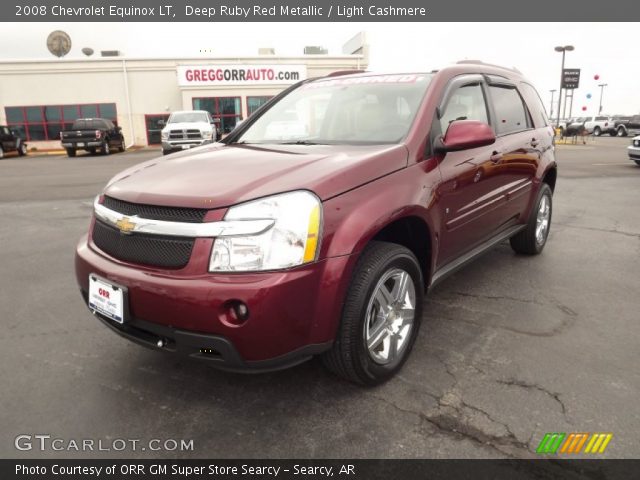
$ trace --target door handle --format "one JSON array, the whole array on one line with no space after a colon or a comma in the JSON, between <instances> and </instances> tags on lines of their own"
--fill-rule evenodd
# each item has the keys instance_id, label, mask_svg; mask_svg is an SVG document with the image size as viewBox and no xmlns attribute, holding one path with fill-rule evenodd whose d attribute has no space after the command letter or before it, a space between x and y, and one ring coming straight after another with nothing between
<instances>
[{"instance_id":1,"label":"door handle","mask_svg":"<svg viewBox=\"0 0 640 480\"><path fill-rule=\"evenodd\" d=\"M534 146L534 148L538 146L539 142L534 138L532 138L531 143L530 143L533 148Z\"/></svg>"},{"instance_id":2,"label":"door handle","mask_svg":"<svg viewBox=\"0 0 640 480\"><path fill-rule=\"evenodd\" d=\"M501 161L503 157L503 153L502 152L494 151L490 157L490 161L494 163L497 163Z\"/></svg>"}]
</instances>

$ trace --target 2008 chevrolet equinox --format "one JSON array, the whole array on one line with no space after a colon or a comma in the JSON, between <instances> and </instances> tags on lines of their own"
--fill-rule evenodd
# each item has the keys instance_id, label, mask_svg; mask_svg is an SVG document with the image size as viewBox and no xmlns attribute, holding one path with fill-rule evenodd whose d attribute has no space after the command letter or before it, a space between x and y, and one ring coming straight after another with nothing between
<instances>
[{"instance_id":1,"label":"2008 chevrolet equinox","mask_svg":"<svg viewBox=\"0 0 640 480\"><path fill-rule=\"evenodd\" d=\"M549 233L556 173L553 134L536 89L516 71L477 62L463 62L439 71L394 75L354 74L301 81L272 99L221 142L137 165L114 177L95 201L89 233L80 240L76 256L76 276L86 303L98 318L120 335L151 348L201 358L225 369L257 371L288 367L320 354L329 370L359 384L376 384L389 378L402 367L418 335L425 292L446 276L506 238L518 254L541 253Z\"/></svg>"}]
</instances>

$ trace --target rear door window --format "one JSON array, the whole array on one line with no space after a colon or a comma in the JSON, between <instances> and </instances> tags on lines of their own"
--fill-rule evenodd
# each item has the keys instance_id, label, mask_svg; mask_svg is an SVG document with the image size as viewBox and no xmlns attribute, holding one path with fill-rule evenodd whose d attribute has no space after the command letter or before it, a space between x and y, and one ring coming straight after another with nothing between
<instances>
[{"instance_id":1,"label":"rear door window","mask_svg":"<svg viewBox=\"0 0 640 480\"><path fill-rule=\"evenodd\" d=\"M491 96L496 116L496 130L498 134L507 134L522 131L531 128L529 116L522 99L515 87L497 86L492 85L490 88Z\"/></svg>"}]
</instances>

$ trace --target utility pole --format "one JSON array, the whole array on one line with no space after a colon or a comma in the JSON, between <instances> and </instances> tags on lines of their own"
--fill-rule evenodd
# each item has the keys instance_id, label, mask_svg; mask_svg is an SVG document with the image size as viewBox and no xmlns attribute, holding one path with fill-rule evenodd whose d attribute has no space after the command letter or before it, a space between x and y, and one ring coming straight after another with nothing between
<instances>
[{"instance_id":1,"label":"utility pole","mask_svg":"<svg viewBox=\"0 0 640 480\"><path fill-rule=\"evenodd\" d=\"M554 50L562 53L561 77L560 86L560 91L558 103L557 122L557 127L560 122L560 113L562 101L563 77L564 73L565 59L565 53L568 51L573 51L575 46L569 45L565 46L555 46ZM566 98L565 100L565 109L566 107Z\"/></svg>"},{"instance_id":2,"label":"utility pole","mask_svg":"<svg viewBox=\"0 0 640 480\"><path fill-rule=\"evenodd\" d=\"M602 106L603 92L604 88L608 86L609 85L605 83L597 85L601 88L601 90L600 99L598 113L601 114L602 110Z\"/></svg>"}]
</instances>

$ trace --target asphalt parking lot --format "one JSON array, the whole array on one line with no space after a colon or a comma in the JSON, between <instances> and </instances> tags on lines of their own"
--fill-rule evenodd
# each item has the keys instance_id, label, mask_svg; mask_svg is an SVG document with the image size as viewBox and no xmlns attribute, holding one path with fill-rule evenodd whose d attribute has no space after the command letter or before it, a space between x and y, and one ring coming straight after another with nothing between
<instances>
[{"instance_id":1,"label":"asphalt parking lot","mask_svg":"<svg viewBox=\"0 0 640 480\"><path fill-rule=\"evenodd\" d=\"M536 457L535 449L546 432L612 432L613 438L602 458L640 457L640 375L638 368L640 353L640 169L626 158L627 138L600 138L585 145L558 145L559 174L549 243L541 257L516 257L506 243L445 281L428 297L422 328L411 357L399 376L378 388L362 389L333 378L315 361L282 372L256 375L226 374L203 364L147 350L118 337L93 318L82 303L73 274L74 245L88 227L92 199L113 173L159 154L150 150L104 156L6 158L0 161L0 222L1 265L0 292L1 405L1 458L51 457L62 458L100 457L339 458L455 458ZM45 434L66 439L194 439L194 451L55 452L16 451L13 439L20 434Z\"/></svg>"}]
</instances>

